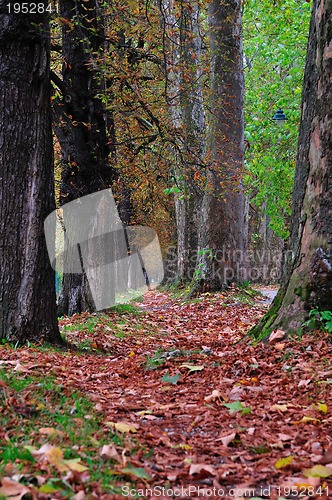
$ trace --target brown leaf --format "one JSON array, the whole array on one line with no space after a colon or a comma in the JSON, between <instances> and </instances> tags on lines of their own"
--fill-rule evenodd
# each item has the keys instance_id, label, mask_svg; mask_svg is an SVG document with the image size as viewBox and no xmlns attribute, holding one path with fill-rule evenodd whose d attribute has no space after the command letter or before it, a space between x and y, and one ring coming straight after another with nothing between
<instances>
[{"instance_id":1,"label":"brown leaf","mask_svg":"<svg viewBox=\"0 0 332 500\"><path fill-rule=\"evenodd\" d=\"M28 494L31 490L22 484L11 479L7 477L5 477L1 480L0 495L1 495L11 500L21 500L24 495Z\"/></svg>"},{"instance_id":2,"label":"brown leaf","mask_svg":"<svg viewBox=\"0 0 332 500\"><path fill-rule=\"evenodd\" d=\"M232 433L230 434L216 439L216 441L221 441L224 446L227 446L236 438L237 434L238 433Z\"/></svg>"},{"instance_id":3,"label":"brown leaf","mask_svg":"<svg viewBox=\"0 0 332 500\"><path fill-rule=\"evenodd\" d=\"M189 475L199 475L200 479L208 477L211 477L216 475L216 473L213 467L209 465L205 464L201 464L197 463L199 464L191 464L189 471Z\"/></svg>"},{"instance_id":4,"label":"brown leaf","mask_svg":"<svg viewBox=\"0 0 332 500\"><path fill-rule=\"evenodd\" d=\"M112 444L108 445L104 445L101 450L100 452L100 456L103 457L111 458L115 460L120 463L122 463L122 460L114 445Z\"/></svg>"},{"instance_id":5,"label":"brown leaf","mask_svg":"<svg viewBox=\"0 0 332 500\"><path fill-rule=\"evenodd\" d=\"M269 338L269 342L272 344L279 340L283 339L285 336L285 332L281 330L276 330L272 332Z\"/></svg>"},{"instance_id":6,"label":"brown leaf","mask_svg":"<svg viewBox=\"0 0 332 500\"><path fill-rule=\"evenodd\" d=\"M205 397L204 400L207 402L211 402L216 400L220 398L221 396L219 390L213 390L211 394L210 395Z\"/></svg>"}]
</instances>

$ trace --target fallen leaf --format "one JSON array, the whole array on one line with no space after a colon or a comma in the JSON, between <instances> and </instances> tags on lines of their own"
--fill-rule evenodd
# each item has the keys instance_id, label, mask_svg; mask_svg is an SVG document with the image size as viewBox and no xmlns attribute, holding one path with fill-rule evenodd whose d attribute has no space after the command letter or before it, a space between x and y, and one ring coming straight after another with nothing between
<instances>
[{"instance_id":1,"label":"fallen leaf","mask_svg":"<svg viewBox=\"0 0 332 500\"><path fill-rule=\"evenodd\" d=\"M288 406L285 404L275 404L271 406L271 410L274 411L279 411L284 412L288 411Z\"/></svg>"},{"instance_id":2,"label":"fallen leaf","mask_svg":"<svg viewBox=\"0 0 332 500\"><path fill-rule=\"evenodd\" d=\"M232 433L230 434L216 439L216 441L221 441L224 446L228 446L238 435L237 433Z\"/></svg>"},{"instance_id":3,"label":"fallen leaf","mask_svg":"<svg viewBox=\"0 0 332 500\"><path fill-rule=\"evenodd\" d=\"M332 469L323 465L316 465L311 468L307 469L304 470L303 473L305 477L313 477L326 478L331 476L332 474Z\"/></svg>"},{"instance_id":4,"label":"fallen leaf","mask_svg":"<svg viewBox=\"0 0 332 500\"><path fill-rule=\"evenodd\" d=\"M38 432L42 435L46 435L49 436L54 435L63 436L64 434L63 432L54 428L50 427L47 427L43 428L39 428Z\"/></svg>"},{"instance_id":5,"label":"fallen leaf","mask_svg":"<svg viewBox=\"0 0 332 500\"><path fill-rule=\"evenodd\" d=\"M280 441L292 441L293 437L287 434L281 433L279 433L278 436Z\"/></svg>"},{"instance_id":6,"label":"fallen leaf","mask_svg":"<svg viewBox=\"0 0 332 500\"><path fill-rule=\"evenodd\" d=\"M84 472L88 470L88 467L87 467L80 463L80 458L74 458L76 459L63 460L63 464L69 468L70 470L78 472Z\"/></svg>"},{"instance_id":7,"label":"fallen leaf","mask_svg":"<svg viewBox=\"0 0 332 500\"><path fill-rule=\"evenodd\" d=\"M275 341L280 340L284 338L285 336L285 332L281 330L276 330L272 332L269 338L269 342L272 343L277 342Z\"/></svg>"},{"instance_id":8,"label":"fallen leaf","mask_svg":"<svg viewBox=\"0 0 332 500\"><path fill-rule=\"evenodd\" d=\"M30 493L30 489L26 487L26 486L7 477L3 477L1 481L0 494L1 495L11 500L21 500L23 496Z\"/></svg>"},{"instance_id":9,"label":"fallen leaf","mask_svg":"<svg viewBox=\"0 0 332 500\"><path fill-rule=\"evenodd\" d=\"M317 403L319 404L312 404L313 408L322 413L325 414L328 412L328 408L326 404L322 403Z\"/></svg>"},{"instance_id":10,"label":"fallen leaf","mask_svg":"<svg viewBox=\"0 0 332 500\"><path fill-rule=\"evenodd\" d=\"M100 452L100 456L103 457L111 458L115 460L120 463L122 463L122 462L121 458L114 445L112 444L110 445L104 445L101 450Z\"/></svg>"},{"instance_id":11,"label":"fallen leaf","mask_svg":"<svg viewBox=\"0 0 332 500\"><path fill-rule=\"evenodd\" d=\"M137 427L132 424L131 424L124 422L106 422L107 427L108 426L113 427L118 431L124 433L137 433Z\"/></svg>"},{"instance_id":12,"label":"fallen leaf","mask_svg":"<svg viewBox=\"0 0 332 500\"><path fill-rule=\"evenodd\" d=\"M172 376L171 377L168 371L161 379L163 382L170 383L174 385L176 385L179 380L180 380L181 376L180 374L176 374Z\"/></svg>"},{"instance_id":13,"label":"fallen leaf","mask_svg":"<svg viewBox=\"0 0 332 500\"><path fill-rule=\"evenodd\" d=\"M122 468L121 471L122 473L127 474L133 475L133 476L138 478L141 479L151 480L152 478L144 469L140 467L136 467L129 463L128 463L125 468Z\"/></svg>"},{"instance_id":14,"label":"fallen leaf","mask_svg":"<svg viewBox=\"0 0 332 500\"><path fill-rule=\"evenodd\" d=\"M209 403L210 402L214 401L220 398L221 396L219 390L213 390L211 394L210 395L205 397L204 400Z\"/></svg>"},{"instance_id":15,"label":"fallen leaf","mask_svg":"<svg viewBox=\"0 0 332 500\"><path fill-rule=\"evenodd\" d=\"M291 455L288 456L283 458L278 459L275 464L275 468L277 469L281 469L286 467L291 464L293 460L293 456Z\"/></svg>"},{"instance_id":16,"label":"fallen leaf","mask_svg":"<svg viewBox=\"0 0 332 500\"><path fill-rule=\"evenodd\" d=\"M296 425L296 424L305 423L318 422L320 421L316 418L308 416L303 416L301 420L292 422L292 423Z\"/></svg>"},{"instance_id":17,"label":"fallen leaf","mask_svg":"<svg viewBox=\"0 0 332 500\"><path fill-rule=\"evenodd\" d=\"M193 475L197 474L201 476L202 475L205 477L209 477L217 475L213 467L209 465L205 464L191 464L190 467L189 471L189 475Z\"/></svg>"},{"instance_id":18,"label":"fallen leaf","mask_svg":"<svg viewBox=\"0 0 332 500\"><path fill-rule=\"evenodd\" d=\"M250 408L246 407L244 407L240 401L236 401L233 403L224 403L224 406L228 408L230 413L241 411L243 415L251 412Z\"/></svg>"},{"instance_id":19,"label":"fallen leaf","mask_svg":"<svg viewBox=\"0 0 332 500\"><path fill-rule=\"evenodd\" d=\"M274 346L275 349L279 351L283 351L285 349L285 345L287 344L284 343L276 343Z\"/></svg>"},{"instance_id":20,"label":"fallen leaf","mask_svg":"<svg viewBox=\"0 0 332 500\"><path fill-rule=\"evenodd\" d=\"M200 371L204 369L204 366L200 365L197 366L188 364L183 364L179 366L181 367L188 368L189 372Z\"/></svg>"}]
</instances>

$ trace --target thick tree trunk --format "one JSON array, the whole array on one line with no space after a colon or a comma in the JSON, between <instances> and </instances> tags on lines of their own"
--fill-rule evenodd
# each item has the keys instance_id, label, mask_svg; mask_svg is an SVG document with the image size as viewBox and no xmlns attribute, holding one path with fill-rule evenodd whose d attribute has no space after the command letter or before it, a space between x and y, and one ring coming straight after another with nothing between
<instances>
[{"instance_id":1,"label":"thick tree trunk","mask_svg":"<svg viewBox=\"0 0 332 500\"><path fill-rule=\"evenodd\" d=\"M320 310L332 310L332 202L331 198L332 160L332 49L332 4L330 0L314 0L310 29L309 40L302 98L302 109L297 162L293 195L292 220L291 234L285 268L283 284L267 315L253 330L255 336L267 336L272 329L280 328L286 331L297 331L311 308L316 307Z\"/></svg>"},{"instance_id":2,"label":"thick tree trunk","mask_svg":"<svg viewBox=\"0 0 332 500\"><path fill-rule=\"evenodd\" d=\"M244 135L243 103L244 89L242 38L241 29L242 25L241 0L215 0L209 5L211 64L211 90L209 136L208 140L211 166L207 175L207 184L201 212L199 249L200 257L197 267L197 289L218 290L232 282L241 282L246 279L247 269L247 225L244 193L241 178L243 169Z\"/></svg>"},{"instance_id":3,"label":"thick tree trunk","mask_svg":"<svg viewBox=\"0 0 332 500\"><path fill-rule=\"evenodd\" d=\"M0 0L0 143L1 153L0 176L0 337L14 342L39 341L43 339L53 342L61 342L57 325L55 287L55 277L48 258L43 226L44 220L54 209L53 158L50 106L49 77L49 30L47 14L8 14L7 1Z\"/></svg>"},{"instance_id":4,"label":"thick tree trunk","mask_svg":"<svg viewBox=\"0 0 332 500\"><path fill-rule=\"evenodd\" d=\"M56 133L61 146L62 164L62 179L60 193L60 201L61 205L83 196L111 187L115 177L115 170L110 166L109 157L111 150L109 143L109 137L114 129L114 124L109 114L105 112L102 101L97 95L104 91L102 78L98 71L96 60L97 54L102 58L104 46L104 29L100 8L94 0L83 2L74 0L61 0L61 16L68 21L63 24L63 82L59 84L63 93L61 102L57 101L54 106L56 117ZM61 315L95 309L86 276L82 274L64 274L62 291L59 298L58 313Z\"/></svg>"}]
</instances>

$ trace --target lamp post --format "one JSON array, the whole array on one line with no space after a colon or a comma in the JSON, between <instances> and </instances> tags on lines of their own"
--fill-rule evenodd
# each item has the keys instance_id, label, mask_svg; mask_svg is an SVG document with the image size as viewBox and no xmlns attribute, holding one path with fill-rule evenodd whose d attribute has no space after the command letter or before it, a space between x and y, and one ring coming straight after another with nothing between
<instances>
[{"instance_id":1,"label":"lamp post","mask_svg":"<svg viewBox=\"0 0 332 500\"><path fill-rule=\"evenodd\" d=\"M282 109L278 110L277 111L273 117L272 119L278 126L282 126L288 118L287 118Z\"/></svg>"}]
</instances>

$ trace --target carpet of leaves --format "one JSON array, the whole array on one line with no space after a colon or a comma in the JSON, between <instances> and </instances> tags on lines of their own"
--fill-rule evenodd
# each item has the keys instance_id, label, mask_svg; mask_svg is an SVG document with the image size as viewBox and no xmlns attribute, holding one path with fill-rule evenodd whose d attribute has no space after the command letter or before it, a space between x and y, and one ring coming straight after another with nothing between
<instances>
[{"instance_id":1,"label":"carpet of leaves","mask_svg":"<svg viewBox=\"0 0 332 500\"><path fill-rule=\"evenodd\" d=\"M60 322L68 341L77 346L86 346L78 351L39 350L35 347L14 350L5 346L0 349L1 362L24 372L52 373L65 394L75 390L87 395L100 424L94 443L100 442L100 435L121 435L121 444L110 443L93 451L87 446L77 446L77 456L86 464L86 457L93 452L104 459L104 465L114 476L114 492L89 477L89 471L66 471L67 479L72 485L74 498L118 499L127 496L119 490L126 487L136 491L138 498L206 497L223 498L319 498L323 500L332 495L332 376L331 335L316 332L297 337L255 344L245 334L267 309L267 304L257 299L246 303L235 294L206 294L200 299L189 302L172 298L167 293L149 292L138 306L139 312L75 315ZM12 394L6 394L7 407L15 405ZM8 439L8 429L1 428L0 439ZM65 498L54 494L50 496L39 494L34 498ZM80 425L73 414L72 426ZM18 419L11 422L12 426L20 424ZM44 463L43 474L49 471Z\"/></svg>"}]
</instances>

